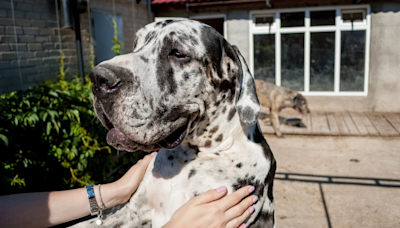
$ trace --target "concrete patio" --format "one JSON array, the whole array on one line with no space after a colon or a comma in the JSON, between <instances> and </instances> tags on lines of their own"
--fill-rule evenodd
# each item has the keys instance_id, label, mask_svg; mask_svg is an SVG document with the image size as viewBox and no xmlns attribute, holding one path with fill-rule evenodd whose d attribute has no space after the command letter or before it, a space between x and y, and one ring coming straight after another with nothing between
<instances>
[{"instance_id":1,"label":"concrete patio","mask_svg":"<svg viewBox=\"0 0 400 228\"><path fill-rule=\"evenodd\" d=\"M391 137L371 136L361 137L350 136L344 137L287 135L283 138L278 138L274 135L266 134L265 136L272 150L277 161L277 171L274 183L274 193L277 212L277 227L284 228L333 228L352 227L357 228L400 227L400 137ZM323 117L328 115L318 115Z\"/></svg>"}]
</instances>

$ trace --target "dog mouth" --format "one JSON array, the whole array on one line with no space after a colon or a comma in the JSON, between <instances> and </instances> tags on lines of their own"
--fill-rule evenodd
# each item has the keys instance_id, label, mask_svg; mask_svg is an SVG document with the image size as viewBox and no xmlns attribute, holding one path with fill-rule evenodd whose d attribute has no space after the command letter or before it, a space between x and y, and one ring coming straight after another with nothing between
<instances>
[{"instance_id":1,"label":"dog mouth","mask_svg":"<svg viewBox=\"0 0 400 228\"><path fill-rule=\"evenodd\" d=\"M127 137L127 136L116 127L112 127L109 131L107 135L107 142L112 146L118 150L122 150L130 152L135 152L133 151L140 150L151 151L158 150L162 148L169 149L174 149L180 145L183 141L186 136L187 128L189 123L187 120L186 123L173 132L163 139L150 145L146 145L135 142Z\"/></svg>"},{"instance_id":2,"label":"dog mouth","mask_svg":"<svg viewBox=\"0 0 400 228\"><path fill-rule=\"evenodd\" d=\"M188 124L188 122L176 130L171 134L162 140L157 143L157 144L166 149L173 149L179 146L183 141L186 135Z\"/></svg>"},{"instance_id":3,"label":"dog mouth","mask_svg":"<svg viewBox=\"0 0 400 228\"><path fill-rule=\"evenodd\" d=\"M303 116L305 113L301 108L297 107L296 106L297 111L301 113Z\"/></svg>"}]
</instances>

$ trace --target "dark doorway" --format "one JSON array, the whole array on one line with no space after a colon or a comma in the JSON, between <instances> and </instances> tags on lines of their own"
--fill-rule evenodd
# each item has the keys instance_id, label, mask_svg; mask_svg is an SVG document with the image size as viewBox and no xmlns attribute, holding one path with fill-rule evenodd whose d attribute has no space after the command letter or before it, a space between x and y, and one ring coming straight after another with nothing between
<instances>
[{"instance_id":1,"label":"dark doorway","mask_svg":"<svg viewBox=\"0 0 400 228\"><path fill-rule=\"evenodd\" d=\"M95 65L103 61L113 58L116 54L110 50L115 45L112 41L114 36L114 29L112 20L114 16L110 12L110 14L103 12L93 12L92 15L93 35L95 42L95 54L96 58ZM122 42L124 42L123 37L123 21L121 16L115 16L115 20L117 25L118 31L118 39Z\"/></svg>"},{"instance_id":2,"label":"dark doorway","mask_svg":"<svg viewBox=\"0 0 400 228\"><path fill-rule=\"evenodd\" d=\"M210 19L193 19L204 23L209 25L219 32L223 37L224 35L224 18L214 18Z\"/></svg>"}]
</instances>

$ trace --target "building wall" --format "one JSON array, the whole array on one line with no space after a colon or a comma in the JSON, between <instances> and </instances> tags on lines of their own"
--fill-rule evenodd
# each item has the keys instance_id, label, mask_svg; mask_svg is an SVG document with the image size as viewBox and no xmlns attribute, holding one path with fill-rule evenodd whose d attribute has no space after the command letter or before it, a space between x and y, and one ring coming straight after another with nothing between
<instances>
[{"instance_id":1,"label":"building wall","mask_svg":"<svg viewBox=\"0 0 400 228\"><path fill-rule=\"evenodd\" d=\"M12 14L11 0L0 0L0 94L10 92L21 89L25 90L29 87L47 80L56 80L56 76L59 74L60 46L56 16L55 0L13 0L14 5L15 27L18 51L20 58L20 69L18 66L18 62ZM139 4L132 4L132 0L115 0L116 14L123 17L125 47L124 51L128 52L132 51L133 40L136 32L139 28L147 24L147 14L146 1L143 1ZM67 79L78 74L78 67L75 37L75 32L70 29L63 29L60 34L61 36L61 46L65 56L65 67L70 69L67 74ZM90 40L88 14L84 13L80 15L81 25L81 33L85 70L85 74L90 71L88 62L90 59ZM90 5L92 9L106 10L112 12L112 0L91 0Z\"/></svg>"},{"instance_id":2,"label":"building wall","mask_svg":"<svg viewBox=\"0 0 400 228\"><path fill-rule=\"evenodd\" d=\"M370 53L369 83L367 96L306 96L311 110L338 111L369 111L392 112L400 112L400 103L398 99L400 96L400 44L399 40L400 34L400 3L379 3L371 4L371 30ZM249 14L250 10L254 10L269 9L265 6L255 8L250 6L242 6L225 8L227 7L217 9L213 8L205 9L189 13L184 11L168 12L156 12L156 16L171 17L177 16L186 17L197 15L227 14L227 38L230 43L237 46L248 63L249 63ZM288 8L309 6L308 5L283 5L277 7L284 7ZM330 5L328 1L320 5Z\"/></svg>"},{"instance_id":3,"label":"building wall","mask_svg":"<svg viewBox=\"0 0 400 228\"><path fill-rule=\"evenodd\" d=\"M236 45L248 64L249 64L249 10L236 10L228 11L227 14L227 41L233 45Z\"/></svg>"},{"instance_id":4,"label":"building wall","mask_svg":"<svg viewBox=\"0 0 400 228\"><path fill-rule=\"evenodd\" d=\"M371 78L370 83L370 93L372 98L370 102L369 109L372 110L393 111L400 112L400 37L400 3L393 4L377 4L371 5L372 16L371 35L371 42L370 75Z\"/></svg>"}]
</instances>

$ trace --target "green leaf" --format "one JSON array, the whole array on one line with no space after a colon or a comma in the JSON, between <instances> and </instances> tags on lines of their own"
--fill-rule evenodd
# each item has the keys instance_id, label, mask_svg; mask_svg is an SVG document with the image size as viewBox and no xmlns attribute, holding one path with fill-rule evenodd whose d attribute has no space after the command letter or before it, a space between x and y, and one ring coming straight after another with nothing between
<instances>
[{"instance_id":1,"label":"green leaf","mask_svg":"<svg viewBox=\"0 0 400 228\"><path fill-rule=\"evenodd\" d=\"M47 122L46 133L48 135L50 135L50 132L52 128L52 126L51 122Z\"/></svg>"},{"instance_id":2,"label":"green leaf","mask_svg":"<svg viewBox=\"0 0 400 228\"><path fill-rule=\"evenodd\" d=\"M47 112L43 114L42 120L45 122L47 117L49 113Z\"/></svg>"},{"instance_id":3,"label":"green leaf","mask_svg":"<svg viewBox=\"0 0 400 228\"><path fill-rule=\"evenodd\" d=\"M79 171L83 171L83 165L80 163L78 163L78 169Z\"/></svg>"},{"instance_id":4,"label":"green leaf","mask_svg":"<svg viewBox=\"0 0 400 228\"><path fill-rule=\"evenodd\" d=\"M56 92L52 91L51 92L50 90L49 95L55 96L53 97L58 97L58 94Z\"/></svg>"},{"instance_id":5,"label":"green leaf","mask_svg":"<svg viewBox=\"0 0 400 228\"><path fill-rule=\"evenodd\" d=\"M5 135L1 134L0 135L0 139L4 142L7 147L8 145L8 139Z\"/></svg>"},{"instance_id":6,"label":"green leaf","mask_svg":"<svg viewBox=\"0 0 400 228\"><path fill-rule=\"evenodd\" d=\"M28 107L30 107L30 101L28 100L23 100L23 103L27 104Z\"/></svg>"},{"instance_id":7,"label":"green leaf","mask_svg":"<svg viewBox=\"0 0 400 228\"><path fill-rule=\"evenodd\" d=\"M88 163L87 159L81 159L80 161L82 164L84 168L86 168Z\"/></svg>"}]
</instances>

